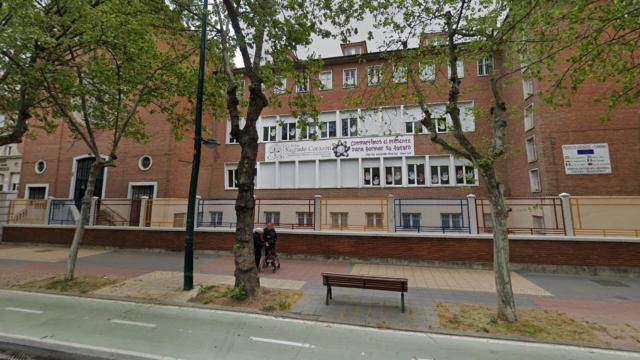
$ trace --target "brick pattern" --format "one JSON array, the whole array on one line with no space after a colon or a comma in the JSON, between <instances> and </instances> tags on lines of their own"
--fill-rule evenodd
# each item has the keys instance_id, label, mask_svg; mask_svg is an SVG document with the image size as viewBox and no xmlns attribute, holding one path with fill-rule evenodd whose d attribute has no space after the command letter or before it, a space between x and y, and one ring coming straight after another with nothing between
<instances>
[{"instance_id":1,"label":"brick pattern","mask_svg":"<svg viewBox=\"0 0 640 360\"><path fill-rule=\"evenodd\" d=\"M387 236L365 236L291 233L279 233L278 251L282 253L336 257L387 258L410 260L487 263L492 261L492 239L470 237L466 238L414 238ZM512 263L555 265L629 267L640 267L640 242L561 241L555 240L517 240L510 242L510 258ZM184 232L168 231L93 229L86 229L83 245L106 246L126 248L156 248L182 252L184 246ZM18 227L3 227L3 241L10 243L25 243L70 244L74 229L70 228ZM233 247L234 233L226 232L197 232L195 238L195 249L200 250L219 250L230 251Z\"/></svg>"}]
</instances>

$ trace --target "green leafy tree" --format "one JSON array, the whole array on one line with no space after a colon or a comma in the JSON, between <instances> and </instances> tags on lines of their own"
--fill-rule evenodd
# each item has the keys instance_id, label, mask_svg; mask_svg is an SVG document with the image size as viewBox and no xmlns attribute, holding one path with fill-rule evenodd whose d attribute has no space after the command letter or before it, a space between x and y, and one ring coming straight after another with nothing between
<instances>
[{"instance_id":1,"label":"green leafy tree","mask_svg":"<svg viewBox=\"0 0 640 360\"><path fill-rule=\"evenodd\" d=\"M39 100L32 108L32 112L51 122L62 121L71 131L74 136L85 144L93 158L86 191L82 199L80 213L70 250L65 280L73 280L78 250L84 234L84 228L89 221L91 201L97 176L105 167L117 165L117 153L125 137L142 143L148 139L144 128L148 125L141 116L142 109L151 113L163 113L173 126L176 134L180 134L185 125L189 109L178 95L187 95L193 72L191 64L194 51L185 32L178 31L183 27L179 13L170 9L165 3L147 0L60 0L47 2L60 17L60 22L72 28L67 32L75 34L72 38L52 45L45 41L47 59L60 59L59 62L38 61L36 67L23 69L24 78L38 85L34 94ZM34 24L48 20L40 17ZM9 29L10 34L23 29ZM70 24L61 19L74 19Z\"/></svg>"}]
</instances>

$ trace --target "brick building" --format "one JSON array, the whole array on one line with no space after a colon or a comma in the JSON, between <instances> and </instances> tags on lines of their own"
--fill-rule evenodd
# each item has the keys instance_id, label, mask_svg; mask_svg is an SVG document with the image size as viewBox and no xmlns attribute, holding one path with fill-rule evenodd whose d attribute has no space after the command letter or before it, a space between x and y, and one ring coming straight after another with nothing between
<instances>
[{"instance_id":1,"label":"brick building","mask_svg":"<svg viewBox=\"0 0 640 360\"><path fill-rule=\"evenodd\" d=\"M416 104L402 96L410 88L400 68L392 68L380 53L367 53L366 42L342 45L343 56L326 58L321 72L313 77L324 86L317 88L315 81L297 84L290 78L283 82L280 98L281 106L265 108L258 124L260 143L256 174L258 198L306 199L318 195L328 198L382 198L392 194L398 197L457 197L473 193L482 196L483 188L476 169L463 161L454 158L432 143L418 122L420 113ZM509 119L508 133L509 155L500 165L499 172L507 196L530 196L553 195L563 192L579 195L640 195L640 104L614 111L608 124L598 122L605 105L593 103L592 99L606 90L600 84L588 84L575 96L571 107L554 109L544 105L533 93L545 88L539 82L524 80L519 72L503 84ZM126 198L144 196L163 198L187 198L193 144L188 133L181 142L174 139L169 125L160 114L147 114L150 143L139 145L128 140L121 146L117 166L105 169L95 195L108 198ZM46 184L44 195L60 198L77 198L81 192L88 162L87 150L82 142L71 137L68 129L61 125L55 133L48 135L32 130L35 139L25 138L20 191L20 197L43 193L40 188ZM234 170L240 155L240 147L229 138L229 124L226 120L204 117L209 133L204 136L218 139L223 144L212 149L204 147L198 193L203 198L235 198ZM463 127L477 143L489 137L491 131L486 118L492 100L487 73L495 66L497 71L501 70L501 59L467 59L460 62L458 71L463 74L460 106L464 110L475 108L480 112L463 111ZM447 121L444 112L448 88L447 67L426 64L418 69L422 83L430 89L427 100L439 121L438 131L447 132ZM320 123L300 129L292 115L287 101L297 94L310 91L319 96ZM378 79L381 74L392 77L397 86L396 96L382 107L373 109L365 105L354 106L354 99L366 99L379 90ZM249 85L243 83L245 96Z\"/></svg>"}]
</instances>

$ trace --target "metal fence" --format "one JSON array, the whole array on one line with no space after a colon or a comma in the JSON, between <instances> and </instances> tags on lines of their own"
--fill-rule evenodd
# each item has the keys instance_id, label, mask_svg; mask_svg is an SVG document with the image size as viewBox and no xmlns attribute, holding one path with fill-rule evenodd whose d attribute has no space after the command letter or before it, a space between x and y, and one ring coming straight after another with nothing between
<instances>
[{"instance_id":1,"label":"metal fence","mask_svg":"<svg viewBox=\"0 0 640 360\"><path fill-rule=\"evenodd\" d=\"M640 237L640 196L632 197L607 197L585 196L570 197L571 215L574 234L578 236L585 235L606 236L621 236Z\"/></svg>"},{"instance_id":2,"label":"metal fence","mask_svg":"<svg viewBox=\"0 0 640 360\"><path fill-rule=\"evenodd\" d=\"M51 201L49 213L48 224L57 225L75 225L80 217L80 212L76 206L76 202L72 199L52 199Z\"/></svg>"},{"instance_id":3,"label":"metal fence","mask_svg":"<svg viewBox=\"0 0 640 360\"><path fill-rule=\"evenodd\" d=\"M46 216L47 200L14 199L10 201L7 216L8 224L44 224Z\"/></svg>"},{"instance_id":4,"label":"metal fence","mask_svg":"<svg viewBox=\"0 0 640 360\"><path fill-rule=\"evenodd\" d=\"M446 233L471 233L470 221L469 202L467 198L426 198L400 198L394 200L394 219L395 231L433 232Z\"/></svg>"},{"instance_id":5,"label":"metal fence","mask_svg":"<svg viewBox=\"0 0 640 360\"><path fill-rule=\"evenodd\" d=\"M557 235L565 235L565 230L561 200L556 197L525 197L521 198L510 198L506 199L506 204L509 209L509 217L507 223L509 233L516 234ZM478 228L478 232L491 233L493 228L493 222L491 216L491 207L488 199L476 199L476 212Z\"/></svg>"},{"instance_id":6,"label":"metal fence","mask_svg":"<svg viewBox=\"0 0 640 360\"><path fill-rule=\"evenodd\" d=\"M315 203L313 199L256 199L253 217L254 227L261 227L266 225L270 221L280 228L295 229L314 229ZM199 199L197 208L198 220L197 227L235 228L236 224L235 199Z\"/></svg>"},{"instance_id":7,"label":"metal fence","mask_svg":"<svg viewBox=\"0 0 640 360\"><path fill-rule=\"evenodd\" d=\"M139 226L140 222L142 199L97 199L95 205L94 219L93 223L96 225L111 226Z\"/></svg>"},{"instance_id":8,"label":"metal fence","mask_svg":"<svg viewBox=\"0 0 640 360\"><path fill-rule=\"evenodd\" d=\"M381 199L357 199L321 199L320 203L321 209L321 230L342 230L365 231L388 231L388 199L385 198Z\"/></svg>"}]
</instances>

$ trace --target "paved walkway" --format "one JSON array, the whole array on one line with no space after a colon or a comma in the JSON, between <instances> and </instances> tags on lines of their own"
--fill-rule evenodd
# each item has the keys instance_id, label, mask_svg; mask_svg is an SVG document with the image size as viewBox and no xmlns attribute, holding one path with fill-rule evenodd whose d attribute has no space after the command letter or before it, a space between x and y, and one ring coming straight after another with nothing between
<instances>
[{"instance_id":1,"label":"paved walkway","mask_svg":"<svg viewBox=\"0 0 640 360\"><path fill-rule=\"evenodd\" d=\"M302 289L304 297L290 310L290 314L302 318L407 330L439 330L434 305L440 302L495 305L495 290L492 272L483 270L453 269L413 266L380 265L331 261L282 259L282 269L276 273L266 272L260 274L262 286L275 288ZM512 273L517 305L521 307L539 308L562 311L580 319L608 324L626 334L635 330L635 336L621 338L615 333L611 335L610 344L640 349L640 279L525 273ZM102 295L161 298L181 302L192 295L181 292L183 254L169 252L94 249L82 249L77 268L78 273L129 278L124 282L97 292ZM21 246L0 244L0 287L8 287L21 281L64 273L67 249L48 246ZM400 294L356 289L334 289L333 300L329 306L324 305L325 290L319 277L322 271L399 276L409 278L410 289L407 295L407 312L400 313ZM233 283L233 260L231 256L198 253L195 262L195 283L204 285Z\"/></svg>"}]
</instances>

